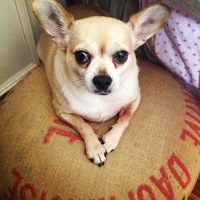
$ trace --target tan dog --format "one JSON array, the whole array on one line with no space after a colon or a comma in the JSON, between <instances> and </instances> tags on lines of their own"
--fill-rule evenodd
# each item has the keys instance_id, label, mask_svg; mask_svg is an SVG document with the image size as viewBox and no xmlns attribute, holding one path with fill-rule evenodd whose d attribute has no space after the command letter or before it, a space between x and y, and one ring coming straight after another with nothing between
<instances>
[{"instance_id":1,"label":"tan dog","mask_svg":"<svg viewBox=\"0 0 200 200\"><path fill-rule=\"evenodd\" d=\"M156 4L130 17L130 20L126 23L113 18L102 16L91 17L78 20L74 20L73 15L68 12L63 8L55 0L33 0L32 5L35 14L38 18L42 26L48 34L43 33L38 45L38 52L41 59L44 62L48 79L53 93L53 105L58 117L65 121L78 131L84 140L86 147L88 158L101 167L106 159L106 154L115 149L119 142L122 135L129 124L130 119L140 103L140 89L138 81L138 68L134 51L156 32L168 19L170 14L169 8L161 4ZM97 122L102 122L111 118L117 114L119 112L119 119L100 140L88 123L85 122L84 119Z\"/></svg>"}]
</instances>

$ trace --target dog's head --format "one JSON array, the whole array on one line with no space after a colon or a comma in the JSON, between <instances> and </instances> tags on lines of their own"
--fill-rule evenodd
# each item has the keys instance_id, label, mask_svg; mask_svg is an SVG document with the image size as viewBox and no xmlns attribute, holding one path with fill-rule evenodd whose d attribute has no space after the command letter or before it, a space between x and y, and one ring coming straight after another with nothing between
<instances>
[{"instance_id":1,"label":"dog's head","mask_svg":"<svg viewBox=\"0 0 200 200\"><path fill-rule=\"evenodd\" d=\"M155 4L130 17L129 21L126 23L116 19L107 17L91 17L78 20L74 20L73 15L68 12L53 0L33 0L32 5L34 12L38 18L43 27L57 45L66 51L66 66L71 70L72 76L71 78L73 82L81 87L84 87L90 92L102 95L106 95L117 91L123 83L128 77L133 78L135 77L129 73L134 71L129 69L135 68L135 72L137 75L138 71L134 51L155 33L168 20L170 13L169 8L162 4Z\"/></svg>"}]
</instances>

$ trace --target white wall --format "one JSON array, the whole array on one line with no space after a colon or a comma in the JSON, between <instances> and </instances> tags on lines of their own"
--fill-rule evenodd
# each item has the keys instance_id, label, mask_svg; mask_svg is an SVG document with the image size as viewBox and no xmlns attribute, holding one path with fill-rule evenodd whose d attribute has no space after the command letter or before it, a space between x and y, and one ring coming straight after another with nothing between
<instances>
[{"instance_id":1,"label":"white wall","mask_svg":"<svg viewBox=\"0 0 200 200\"><path fill-rule=\"evenodd\" d=\"M1 15L0 20L0 96L1 96L8 91L27 73L37 65L39 61L36 50L36 43L38 40L41 33L41 28L31 9L31 0L6 0L1 2L0 11ZM57 0L64 6L66 6L65 0Z\"/></svg>"},{"instance_id":2,"label":"white wall","mask_svg":"<svg viewBox=\"0 0 200 200\"><path fill-rule=\"evenodd\" d=\"M0 20L0 25L1 29L0 34L0 96L2 95L10 89L30 70L35 66L38 61L38 57L37 57L34 39L27 9L24 0L7 0L5 1L1 1L0 11L1 15Z\"/></svg>"}]
</instances>

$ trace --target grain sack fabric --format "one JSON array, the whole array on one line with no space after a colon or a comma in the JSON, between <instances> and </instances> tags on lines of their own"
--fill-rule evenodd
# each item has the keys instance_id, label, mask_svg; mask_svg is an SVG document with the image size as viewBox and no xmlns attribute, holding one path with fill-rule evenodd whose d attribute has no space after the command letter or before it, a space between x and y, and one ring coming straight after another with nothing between
<instances>
[{"instance_id":1,"label":"grain sack fabric","mask_svg":"<svg viewBox=\"0 0 200 200\"><path fill-rule=\"evenodd\" d=\"M23 199L54 200L161 200L178 200L187 199L194 186L200 171L200 105L187 91L172 74L148 61L139 60L142 101L138 109L131 119L130 125L124 134L117 148L111 153L107 155L107 159L104 166L100 168L88 160L86 156L84 144L79 134L68 125L57 118L51 105L52 95L45 74L45 68L41 65L35 69L12 90L0 110L0 199L25 200ZM97 135L105 134L111 125L116 121L116 117L103 123L91 123Z\"/></svg>"}]
</instances>

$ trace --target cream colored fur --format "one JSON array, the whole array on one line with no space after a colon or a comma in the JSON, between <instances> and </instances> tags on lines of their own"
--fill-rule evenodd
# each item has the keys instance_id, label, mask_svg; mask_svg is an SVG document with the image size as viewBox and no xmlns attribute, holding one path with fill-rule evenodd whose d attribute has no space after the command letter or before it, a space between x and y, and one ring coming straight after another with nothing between
<instances>
[{"instance_id":1,"label":"cream colored fur","mask_svg":"<svg viewBox=\"0 0 200 200\"><path fill-rule=\"evenodd\" d=\"M158 30L167 20L170 14L169 8L161 4L156 4L130 17L128 24L113 18L102 16L98 16L75 20L72 14L77 15L84 11L80 9L73 9L73 14L69 13L54 0L34 0L32 3L33 10L45 31L42 35L38 44L38 53L42 61L44 62L47 75L53 94L53 104L55 111L59 118L68 123L78 131L84 140L86 147L88 158L101 167L106 159L106 154L115 149L119 142L122 135L129 124L129 120L137 108L140 102L140 89L138 79L138 75L139 71L134 51ZM111 118L117 114L119 112L119 119L105 135L99 140L90 125L83 120L102 122ZM93 80L98 77L97 85ZM83 63L80 58L86 58ZM75 55L78 54L78 61ZM108 89L105 85L109 85Z\"/></svg>"}]
</instances>

